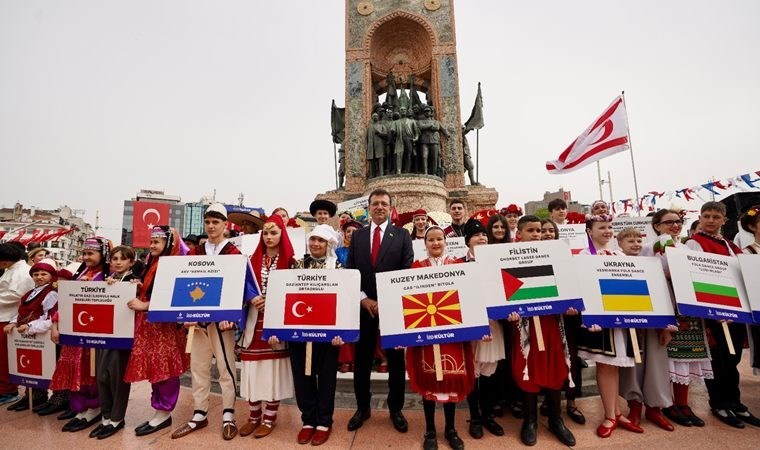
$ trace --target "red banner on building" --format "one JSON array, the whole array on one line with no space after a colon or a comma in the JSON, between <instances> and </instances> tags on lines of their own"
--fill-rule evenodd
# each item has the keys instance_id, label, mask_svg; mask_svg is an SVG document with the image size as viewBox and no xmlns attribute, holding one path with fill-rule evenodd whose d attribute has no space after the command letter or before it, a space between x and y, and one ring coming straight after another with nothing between
<instances>
[{"instance_id":1,"label":"red banner on building","mask_svg":"<svg viewBox=\"0 0 760 450\"><path fill-rule=\"evenodd\" d=\"M158 225L169 225L169 204L165 203L160 203L140 201L133 202L133 235L132 246L136 248L145 248L149 246L150 242L151 227Z\"/></svg>"}]
</instances>

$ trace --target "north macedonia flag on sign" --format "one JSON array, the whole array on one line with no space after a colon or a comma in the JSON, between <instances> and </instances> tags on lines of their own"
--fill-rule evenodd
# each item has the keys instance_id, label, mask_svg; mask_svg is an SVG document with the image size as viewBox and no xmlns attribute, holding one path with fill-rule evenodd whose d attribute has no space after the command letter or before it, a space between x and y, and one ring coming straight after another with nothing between
<instances>
[{"instance_id":1,"label":"north macedonia flag on sign","mask_svg":"<svg viewBox=\"0 0 760 450\"><path fill-rule=\"evenodd\" d=\"M444 291L406 295L402 297L403 312L405 329L410 329L462 324L462 319L460 302L457 289L449 291Z\"/></svg>"}]
</instances>

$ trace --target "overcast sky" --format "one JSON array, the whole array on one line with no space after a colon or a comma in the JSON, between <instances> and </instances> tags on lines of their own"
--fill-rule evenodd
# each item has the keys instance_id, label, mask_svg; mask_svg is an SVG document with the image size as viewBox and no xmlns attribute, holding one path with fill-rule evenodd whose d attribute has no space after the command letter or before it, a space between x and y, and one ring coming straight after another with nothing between
<instances>
[{"instance_id":1,"label":"overcast sky","mask_svg":"<svg viewBox=\"0 0 760 450\"><path fill-rule=\"evenodd\" d=\"M140 188L161 189L191 202L215 191L218 200L234 204L242 191L246 205L304 211L315 194L334 188L333 160L328 109L332 98L344 105L344 1L263 1L137 0L114 2L91 0L0 0L0 148L3 158L0 205L10 207L17 201L49 210L64 204L84 210L91 223L99 210L101 233L119 241L123 200L133 197ZM455 2L459 79L463 120L470 113L478 81L482 82L486 127L480 131L480 181L500 191L499 206L539 199L545 190L569 189L576 201L590 202L599 196L594 166L566 175L550 175L543 168L595 119L621 90L625 90L640 192L675 189L759 170L760 117L757 112L760 101L760 1L543 1L537 2L462 0ZM634 197L628 152L602 160L602 171L611 170L615 198Z\"/></svg>"}]
</instances>

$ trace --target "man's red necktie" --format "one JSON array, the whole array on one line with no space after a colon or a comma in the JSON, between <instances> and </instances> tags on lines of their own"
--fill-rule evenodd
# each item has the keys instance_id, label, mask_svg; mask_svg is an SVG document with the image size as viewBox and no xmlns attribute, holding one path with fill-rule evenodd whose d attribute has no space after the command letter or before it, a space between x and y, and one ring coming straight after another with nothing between
<instances>
[{"instance_id":1,"label":"man's red necktie","mask_svg":"<svg viewBox=\"0 0 760 450\"><path fill-rule=\"evenodd\" d=\"M372 265L375 266L376 262L378 256L381 243L381 228L378 226L376 226L374 232L372 241L371 256Z\"/></svg>"}]
</instances>

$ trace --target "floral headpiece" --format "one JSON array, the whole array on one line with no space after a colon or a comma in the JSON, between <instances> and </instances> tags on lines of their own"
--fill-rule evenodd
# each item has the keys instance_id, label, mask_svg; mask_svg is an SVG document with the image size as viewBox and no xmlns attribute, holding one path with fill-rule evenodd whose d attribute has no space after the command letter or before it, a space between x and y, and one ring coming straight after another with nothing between
<instances>
[{"instance_id":1,"label":"floral headpiece","mask_svg":"<svg viewBox=\"0 0 760 450\"><path fill-rule=\"evenodd\" d=\"M515 204L511 204L506 207L500 209L499 214L506 217L507 214L514 214L518 216L518 217L523 215L523 211L520 207Z\"/></svg>"}]
</instances>

